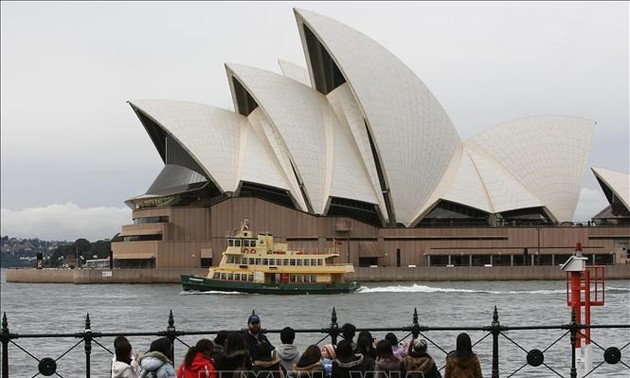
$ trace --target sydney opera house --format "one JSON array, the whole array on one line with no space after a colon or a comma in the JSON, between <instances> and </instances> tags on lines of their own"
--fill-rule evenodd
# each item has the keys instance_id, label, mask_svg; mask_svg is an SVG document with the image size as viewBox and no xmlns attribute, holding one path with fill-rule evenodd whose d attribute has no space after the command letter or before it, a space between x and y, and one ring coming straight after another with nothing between
<instances>
[{"instance_id":1,"label":"sydney opera house","mask_svg":"<svg viewBox=\"0 0 630 378\"><path fill-rule=\"evenodd\" d=\"M630 224L628 174L587 167L596 121L568 116L542 116L506 121L464 141L436 98L413 71L381 45L345 24L309 11L294 10L307 67L280 60L279 74L239 64L225 64L234 111L203 104L171 100L134 100L128 101L159 153L165 167L145 193L126 201L132 209L133 224L124 225L112 243L113 256L118 267L202 267L218 263L226 238L247 217L255 231L271 233L294 248L306 249L338 245L341 261L367 267L452 266L510 266L557 265L568 259L578 240L593 263L623 264L627 259ZM594 173L611 205L580 228L571 223L586 175Z\"/></svg>"}]
</instances>

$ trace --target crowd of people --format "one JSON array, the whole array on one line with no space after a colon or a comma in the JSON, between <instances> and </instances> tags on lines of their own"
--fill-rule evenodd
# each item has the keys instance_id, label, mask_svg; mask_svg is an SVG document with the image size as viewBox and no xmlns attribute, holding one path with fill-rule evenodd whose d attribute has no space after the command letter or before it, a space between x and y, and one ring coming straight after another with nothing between
<instances>
[{"instance_id":1,"label":"crowd of people","mask_svg":"<svg viewBox=\"0 0 630 378\"><path fill-rule=\"evenodd\" d=\"M170 338L162 337L152 342L147 353L134 355L129 340L119 335L114 341L115 352L112 364L112 378L402 378L443 378L436 361L427 353L428 345L425 339L415 339L408 344L400 343L393 333L387 334L383 340L378 341L366 330L360 331L355 339L356 327L348 322L341 327L341 339L337 344L309 345L302 354L294 344L295 332L291 327L285 327L280 334L281 345L274 347L261 330L260 318L253 313L248 319L248 328L242 332L219 332L213 340L201 339L188 350L182 362L175 369ZM470 336L462 332L456 339L456 349L447 355L444 371L444 378L482 378L479 359L473 351Z\"/></svg>"}]
</instances>

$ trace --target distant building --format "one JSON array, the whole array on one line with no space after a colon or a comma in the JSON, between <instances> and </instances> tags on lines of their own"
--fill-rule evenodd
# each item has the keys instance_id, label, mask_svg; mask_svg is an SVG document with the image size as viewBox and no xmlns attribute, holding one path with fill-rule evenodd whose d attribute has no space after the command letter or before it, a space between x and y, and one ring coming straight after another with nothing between
<instances>
[{"instance_id":1,"label":"distant building","mask_svg":"<svg viewBox=\"0 0 630 378\"><path fill-rule=\"evenodd\" d=\"M298 248L320 247L338 238L344 242L342 259L360 266L455 265L546 265L563 263L579 240L594 263L619 263L630 236L629 227L614 227L604 232L594 228L554 227L572 219L586 172L595 121L566 116L540 116L506 122L463 141L438 101L413 71L378 43L344 24L309 11L294 10L307 64L306 69L281 60L282 75L247 66L226 64L226 71L234 104L234 112L207 105L171 100L129 100L166 166L145 193L126 201L133 210L133 225L126 225L111 243L116 267L201 267L216 262L225 246L224 237L246 217L257 231L268 231Z\"/></svg>"}]
</instances>

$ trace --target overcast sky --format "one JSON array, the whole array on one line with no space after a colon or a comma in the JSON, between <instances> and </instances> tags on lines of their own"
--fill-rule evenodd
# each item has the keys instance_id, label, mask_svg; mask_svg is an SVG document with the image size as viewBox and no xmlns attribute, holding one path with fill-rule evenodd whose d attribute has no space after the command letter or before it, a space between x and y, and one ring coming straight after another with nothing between
<instances>
[{"instance_id":1,"label":"overcast sky","mask_svg":"<svg viewBox=\"0 0 630 378\"><path fill-rule=\"evenodd\" d=\"M207 2L172 3L166 2L49 2L1 2L1 235L63 240L112 238L123 224L131 223L131 213L123 201L145 192L162 168L162 163L146 132L126 102L130 99L167 99L191 101L233 109L223 63L230 62L250 65L280 73L277 58L306 66L292 7L312 10L345 23L380 43L410 67L437 97L463 139L504 121L535 115L571 115L597 121L589 166L629 172L629 7L627 2L538 2L534 3L408 2ZM589 169L574 220L585 221L608 205Z\"/></svg>"}]
</instances>

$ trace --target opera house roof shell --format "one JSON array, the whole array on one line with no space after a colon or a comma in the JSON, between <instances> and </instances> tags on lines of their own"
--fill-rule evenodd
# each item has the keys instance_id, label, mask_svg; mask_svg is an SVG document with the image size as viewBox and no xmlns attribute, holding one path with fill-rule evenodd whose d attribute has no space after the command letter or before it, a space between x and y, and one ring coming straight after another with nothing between
<instances>
[{"instance_id":1,"label":"opera house roof shell","mask_svg":"<svg viewBox=\"0 0 630 378\"><path fill-rule=\"evenodd\" d=\"M444 109L427 87L413 71L380 44L348 26L327 17L308 11L295 9L295 16L307 64L306 68L280 60L281 74L236 64L225 65L235 111L229 111L209 105L169 100L130 100L130 104L144 125L166 166L146 193L129 201L170 195L209 183L219 194L238 196L245 184L284 193L296 209L316 215L329 215L331 206L341 201L348 207L372 208L383 225L415 226L445 203L451 209L468 209L473 212L490 215L535 211L555 222L571 221L585 176L595 121L566 116L539 116L510 121L493 127L467 140L462 140Z\"/></svg>"}]
</instances>

